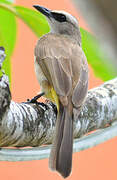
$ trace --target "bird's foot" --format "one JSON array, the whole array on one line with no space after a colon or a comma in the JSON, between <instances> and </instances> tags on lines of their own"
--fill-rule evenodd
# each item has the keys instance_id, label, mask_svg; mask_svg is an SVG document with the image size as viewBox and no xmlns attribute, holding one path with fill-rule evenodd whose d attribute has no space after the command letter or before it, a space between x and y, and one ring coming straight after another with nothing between
<instances>
[{"instance_id":1,"label":"bird's foot","mask_svg":"<svg viewBox=\"0 0 117 180\"><path fill-rule=\"evenodd\" d=\"M29 104L30 103L31 103L43 106L46 110L48 108L46 104L42 102L38 102L37 100L44 95L46 94L43 92L41 93L36 96L35 96L31 99L27 99L27 101L23 103Z\"/></svg>"},{"instance_id":2,"label":"bird's foot","mask_svg":"<svg viewBox=\"0 0 117 180\"><path fill-rule=\"evenodd\" d=\"M35 104L39 102L37 100L45 94L43 91L42 93L41 93L36 96L35 96L31 99L27 99L27 103L35 103Z\"/></svg>"}]
</instances>

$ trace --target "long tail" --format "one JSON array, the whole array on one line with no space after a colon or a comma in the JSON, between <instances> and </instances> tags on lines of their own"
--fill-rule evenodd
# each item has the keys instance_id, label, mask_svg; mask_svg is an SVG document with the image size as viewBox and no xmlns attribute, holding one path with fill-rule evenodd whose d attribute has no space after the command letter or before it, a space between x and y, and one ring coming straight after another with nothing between
<instances>
[{"instance_id":1,"label":"long tail","mask_svg":"<svg viewBox=\"0 0 117 180\"><path fill-rule=\"evenodd\" d=\"M51 151L49 161L49 166L51 170L56 171L57 171L65 178L69 176L71 172L72 166L72 158L73 140L73 123L72 112L70 112L69 104L67 107L63 107L63 106L60 102L60 109L56 124L56 128L55 133L56 133L53 141L53 145Z\"/></svg>"}]
</instances>

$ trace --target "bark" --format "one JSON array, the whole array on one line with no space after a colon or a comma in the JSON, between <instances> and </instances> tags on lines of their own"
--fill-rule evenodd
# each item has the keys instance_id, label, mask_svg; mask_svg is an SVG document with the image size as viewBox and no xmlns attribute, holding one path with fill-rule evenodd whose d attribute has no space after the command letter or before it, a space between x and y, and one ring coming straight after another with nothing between
<instances>
[{"instance_id":1,"label":"bark","mask_svg":"<svg viewBox=\"0 0 117 180\"><path fill-rule=\"evenodd\" d=\"M48 157L50 150L50 146L38 147L41 145L48 144L52 144L52 139L54 135L55 124L57 115L57 110L55 105L51 102L46 101L45 103L33 103L27 102L17 103L12 101L8 78L3 71L3 75L0 79L0 147L16 147L18 148L31 146L37 148L15 149L11 149L1 148L0 153L0 161L19 161L41 159ZM74 138L77 138L74 141L74 152L83 150L87 148L92 147L113 137L117 135L117 126L116 122L117 118L117 78L107 82L96 88L89 90L86 100L79 116L77 118L77 109L74 109ZM0 48L0 69L1 69L3 61L5 58L4 49ZM86 135L94 130L99 130L87 136Z\"/></svg>"},{"instance_id":2,"label":"bark","mask_svg":"<svg viewBox=\"0 0 117 180\"><path fill-rule=\"evenodd\" d=\"M13 102L11 99L11 94L9 88L8 81L5 74L3 75L0 81L0 147L6 147L10 146L15 147L38 146L51 143L53 138L56 119L56 109L55 105L50 102L46 102L45 104L41 103L30 103L26 102L20 103ZM107 127L109 125L117 119L117 78L103 84L95 89L89 90L86 100L79 117L76 116L78 110L74 109L74 138L78 138L94 130Z\"/></svg>"}]
</instances>

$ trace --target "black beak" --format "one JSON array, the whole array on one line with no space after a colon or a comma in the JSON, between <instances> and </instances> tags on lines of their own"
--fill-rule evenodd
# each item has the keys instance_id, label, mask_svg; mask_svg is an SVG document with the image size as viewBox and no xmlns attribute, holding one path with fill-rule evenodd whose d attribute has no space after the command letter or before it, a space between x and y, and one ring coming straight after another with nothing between
<instances>
[{"instance_id":1,"label":"black beak","mask_svg":"<svg viewBox=\"0 0 117 180\"><path fill-rule=\"evenodd\" d=\"M48 9L38 5L33 5L33 7L44 15L49 18L50 17L52 16L51 12L52 11Z\"/></svg>"}]
</instances>

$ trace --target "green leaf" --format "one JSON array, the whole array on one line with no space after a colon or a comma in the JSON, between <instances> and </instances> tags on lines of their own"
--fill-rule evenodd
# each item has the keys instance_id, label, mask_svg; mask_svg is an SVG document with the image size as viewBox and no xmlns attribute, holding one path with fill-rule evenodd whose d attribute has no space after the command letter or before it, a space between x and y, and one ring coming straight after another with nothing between
<instances>
[{"instance_id":1,"label":"green leaf","mask_svg":"<svg viewBox=\"0 0 117 180\"><path fill-rule=\"evenodd\" d=\"M49 32L49 26L47 22L45 17L40 13L36 11L26 8L20 6L16 6L14 7L18 14L18 17L22 19L33 31L38 37L42 36L43 35L48 32Z\"/></svg>"},{"instance_id":2,"label":"green leaf","mask_svg":"<svg viewBox=\"0 0 117 180\"><path fill-rule=\"evenodd\" d=\"M112 79L117 76L117 72L116 68L112 63L111 65L111 60L109 60L107 56L101 49L98 43L98 42L95 37L88 32L81 28L80 31L81 29L82 43L82 47L88 60L88 62L92 67L94 71L96 76L100 77L102 80L106 81Z\"/></svg>"},{"instance_id":3,"label":"green leaf","mask_svg":"<svg viewBox=\"0 0 117 180\"><path fill-rule=\"evenodd\" d=\"M6 0L12 3L16 0Z\"/></svg>"},{"instance_id":4,"label":"green leaf","mask_svg":"<svg viewBox=\"0 0 117 180\"><path fill-rule=\"evenodd\" d=\"M11 3L5 0L0 0L0 46L3 46L5 48L6 58L3 64L3 68L5 71L5 72L10 78L11 80L11 64L10 60L14 47L16 39L16 20L12 12L8 11L4 8L2 7L2 3L6 3L6 5L10 5Z\"/></svg>"},{"instance_id":5,"label":"green leaf","mask_svg":"<svg viewBox=\"0 0 117 180\"><path fill-rule=\"evenodd\" d=\"M103 81L109 80L117 76L117 72L113 64L111 64L111 62L106 55L101 49L95 37L88 32L81 28L82 44L82 46L88 60L89 64L91 64L96 75L96 76L100 77ZM6 7L6 8L18 17L22 19L32 30L35 34L39 37L49 32L49 26L45 17L40 13L34 10L29 9L24 7L18 6L8 6L10 7Z\"/></svg>"},{"instance_id":6,"label":"green leaf","mask_svg":"<svg viewBox=\"0 0 117 180\"><path fill-rule=\"evenodd\" d=\"M91 64L96 75L96 76L100 77L103 81L109 80L113 78L117 75L117 72L113 64L111 64L111 60L109 63L109 60L105 53L102 51L95 37L88 32L81 28L82 44L82 46L88 60L88 63ZM49 32L49 26L45 17L40 13L36 11L26 8L18 6L15 7L15 8L21 19L34 31L37 36L41 36L44 34Z\"/></svg>"}]
</instances>

